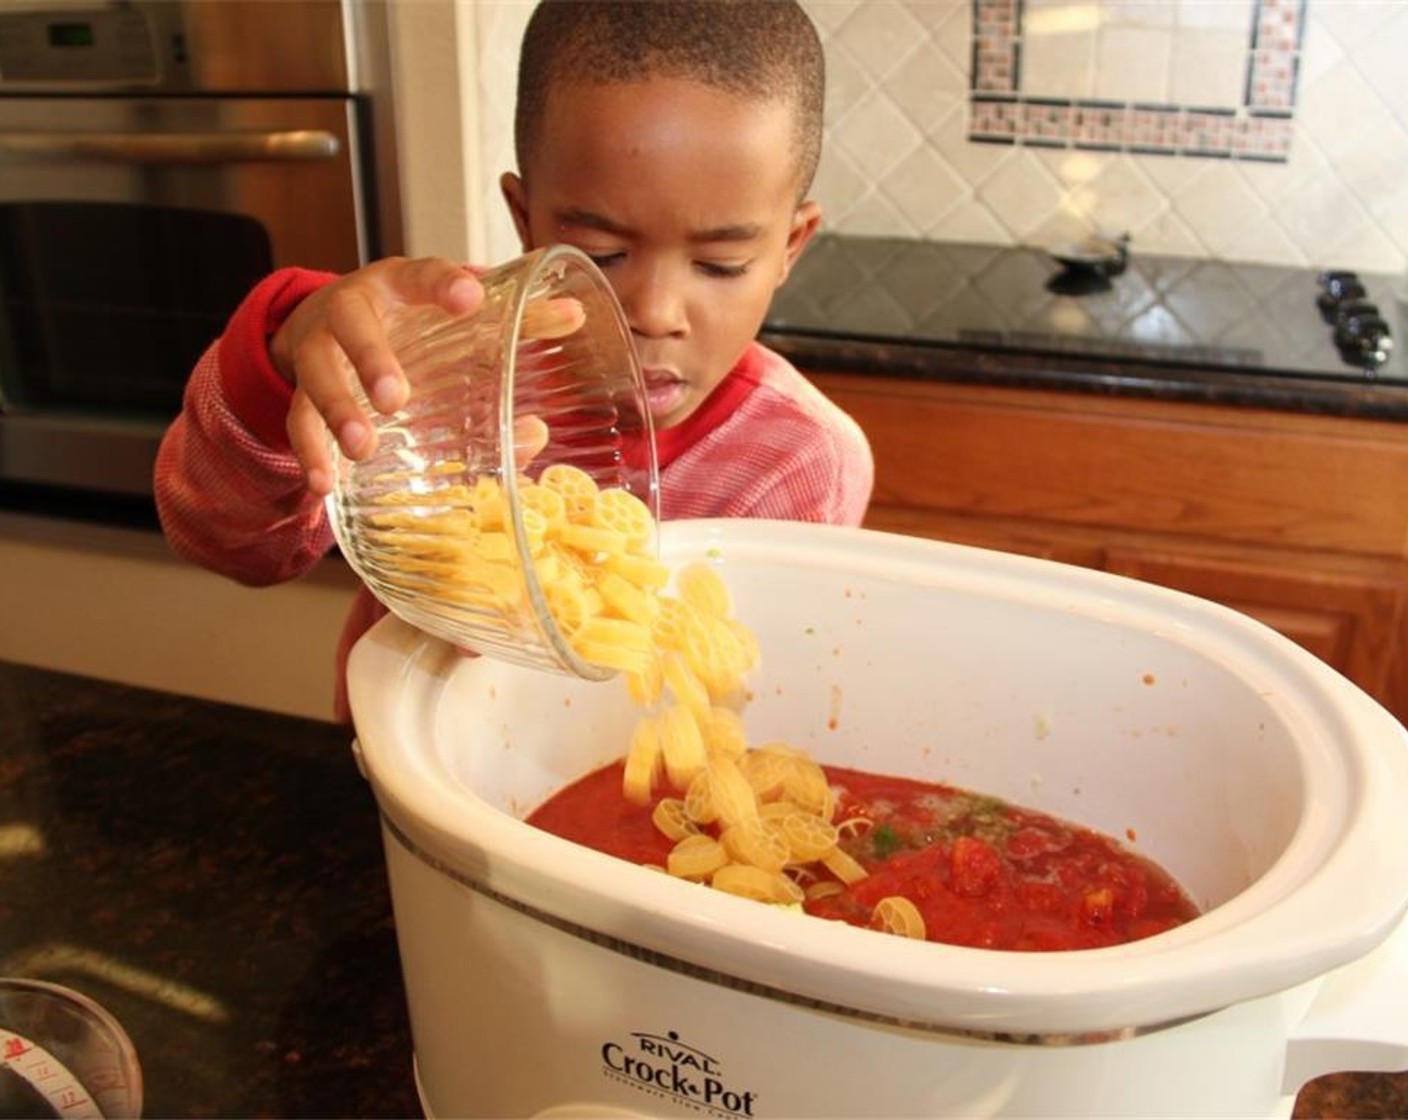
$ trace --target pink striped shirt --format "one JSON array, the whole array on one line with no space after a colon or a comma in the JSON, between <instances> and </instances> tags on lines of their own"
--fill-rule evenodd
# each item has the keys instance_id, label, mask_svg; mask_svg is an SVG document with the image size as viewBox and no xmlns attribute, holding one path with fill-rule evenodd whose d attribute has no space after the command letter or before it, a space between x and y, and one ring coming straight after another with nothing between
<instances>
[{"instance_id":1,"label":"pink striped shirt","mask_svg":"<svg viewBox=\"0 0 1408 1120\"><path fill-rule=\"evenodd\" d=\"M292 389L272 367L266 342L299 301L333 276L289 268L273 274L255 288L233 315L225 332L198 361L187 386L182 411L164 436L155 467L155 497L165 536L177 554L246 585L266 586L305 575L335 543L322 501L306 490L302 472L290 449L284 424ZM873 484L873 459L861 429L780 356L754 341L710 398L682 425L656 433L661 469L661 512L663 518L756 517L859 525ZM347 718L342 670L352 643L387 611L364 587L355 597L337 647L336 717Z\"/></svg>"}]
</instances>

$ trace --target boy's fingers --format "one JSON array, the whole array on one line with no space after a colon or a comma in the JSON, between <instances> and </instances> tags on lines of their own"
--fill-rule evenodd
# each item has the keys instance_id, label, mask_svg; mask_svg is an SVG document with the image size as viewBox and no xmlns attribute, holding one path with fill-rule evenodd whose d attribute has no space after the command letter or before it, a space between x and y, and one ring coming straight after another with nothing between
<instances>
[{"instance_id":1,"label":"boy's fingers","mask_svg":"<svg viewBox=\"0 0 1408 1120\"><path fill-rule=\"evenodd\" d=\"M482 303L483 291L477 277L462 266L440 258L387 261L377 288L351 285L329 298L326 314L327 328L355 370L370 402L379 412L390 413L404 406L409 393L409 385L387 335L387 313L394 307L436 305L453 314L471 313Z\"/></svg>"},{"instance_id":2,"label":"boy's fingers","mask_svg":"<svg viewBox=\"0 0 1408 1120\"><path fill-rule=\"evenodd\" d=\"M337 347L350 363L373 406L383 413L390 413L404 405L408 390L406 378L387 338L385 326L376 308L364 294L354 289L349 289L330 300L327 309L327 329Z\"/></svg>"},{"instance_id":3,"label":"boy's fingers","mask_svg":"<svg viewBox=\"0 0 1408 1120\"><path fill-rule=\"evenodd\" d=\"M296 356L299 373L299 387L294 399L296 407L311 409L323 423L323 440L328 429L334 434L343 453L354 460L363 458L372 451L375 441L371 422L353 395L351 389L349 359L329 332L321 331L305 338L300 344ZM312 423L299 419L300 426Z\"/></svg>"},{"instance_id":4,"label":"boy's fingers","mask_svg":"<svg viewBox=\"0 0 1408 1120\"><path fill-rule=\"evenodd\" d=\"M376 444L372 422L353 395L351 376L357 376L374 408L389 414L404 405L410 388L386 334L386 316L396 306L437 305L455 315L474 311L483 301L483 290L476 276L463 266L437 257L414 260L394 259L380 262L315 294L283 327L270 350L278 367L297 384L286 422L290 443L314 493L325 496L333 487L334 471L326 434L332 431L343 454L356 461L368 456Z\"/></svg>"},{"instance_id":5,"label":"boy's fingers","mask_svg":"<svg viewBox=\"0 0 1408 1120\"><path fill-rule=\"evenodd\" d=\"M585 310L579 300L567 297L531 301L524 306L520 331L522 337L537 340L554 340L569 336L581 328L586 322Z\"/></svg>"},{"instance_id":6,"label":"boy's fingers","mask_svg":"<svg viewBox=\"0 0 1408 1120\"><path fill-rule=\"evenodd\" d=\"M455 314L473 311L483 302L483 288L474 273L462 265L446 259L430 257L390 262L381 279L394 302L413 304L436 304Z\"/></svg>"},{"instance_id":7,"label":"boy's fingers","mask_svg":"<svg viewBox=\"0 0 1408 1120\"><path fill-rule=\"evenodd\" d=\"M322 498L332 491L334 479L334 471L326 441L327 426L304 392L295 392L286 421L291 447L307 479L308 490Z\"/></svg>"},{"instance_id":8,"label":"boy's fingers","mask_svg":"<svg viewBox=\"0 0 1408 1120\"><path fill-rule=\"evenodd\" d=\"M526 416L515 419L514 425L514 456L517 469L522 470L542 451L548 442L549 430L545 422L537 416Z\"/></svg>"}]
</instances>

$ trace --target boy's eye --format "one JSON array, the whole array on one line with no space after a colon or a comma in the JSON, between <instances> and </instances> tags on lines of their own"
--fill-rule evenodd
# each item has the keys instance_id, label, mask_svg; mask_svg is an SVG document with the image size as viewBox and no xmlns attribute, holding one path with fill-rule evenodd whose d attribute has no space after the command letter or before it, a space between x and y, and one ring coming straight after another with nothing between
<instances>
[{"instance_id":1,"label":"boy's eye","mask_svg":"<svg viewBox=\"0 0 1408 1120\"><path fill-rule=\"evenodd\" d=\"M599 253L586 253L590 260L599 268L604 269L624 259L624 252L616 251L611 252Z\"/></svg>"},{"instance_id":2,"label":"boy's eye","mask_svg":"<svg viewBox=\"0 0 1408 1120\"><path fill-rule=\"evenodd\" d=\"M718 278L737 278L746 274L748 267L748 263L734 264L727 264L716 262L700 261L697 266L705 275Z\"/></svg>"}]
</instances>

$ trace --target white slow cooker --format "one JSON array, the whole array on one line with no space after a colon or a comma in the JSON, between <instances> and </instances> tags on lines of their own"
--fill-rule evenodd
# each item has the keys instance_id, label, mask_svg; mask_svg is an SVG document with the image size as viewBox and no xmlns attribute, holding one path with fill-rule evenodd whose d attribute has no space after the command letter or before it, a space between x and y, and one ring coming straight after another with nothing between
<instances>
[{"instance_id":1,"label":"white slow cooker","mask_svg":"<svg viewBox=\"0 0 1408 1120\"><path fill-rule=\"evenodd\" d=\"M1038 560L860 530L752 521L669 523L662 546L669 561L703 558L719 564L764 652L746 719L752 740L787 738L829 763L968 786L1119 835L1170 870L1207 912L1185 926L1123 947L1064 953L1009 953L922 943L789 913L673 879L539 832L520 819L554 790L623 754L636 713L619 681L595 684L460 655L393 618L380 623L352 651L350 691L362 763L379 803L422 1101L429 1116L969 1117L974 1116L1288 1116L1299 1086L1326 1071L1408 1069L1408 733L1363 693L1287 639L1231 610L1140 582Z\"/></svg>"}]
</instances>

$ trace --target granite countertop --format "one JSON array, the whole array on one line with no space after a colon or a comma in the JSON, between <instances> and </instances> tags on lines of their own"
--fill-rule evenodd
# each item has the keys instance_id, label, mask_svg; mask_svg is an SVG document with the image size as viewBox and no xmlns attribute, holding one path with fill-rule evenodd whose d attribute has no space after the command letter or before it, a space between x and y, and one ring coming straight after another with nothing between
<instances>
[{"instance_id":1,"label":"granite countertop","mask_svg":"<svg viewBox=\"0 0 1408 1120\"><path fill-rule=\"evenodd\" d=\"M145 1079L145 1115L153 1117L392 1117L421 1115L412 1077L411 1048L373 794L357 770L345 728L0 663L0 826L14 840L0 855L0 973L61 983L92 997L114 1015L134 1040Z\"/></svg>"},{"instance_id":2,"label":"granite countertop","mask_svg":"<svg viewBox=\"0 0 1408 1120\"><path fill-rule=\"evenodd\" d=\"M1065 274L1047 254L1035 248L824 234L810 246L769 308L760 338L804 370L1071 391L1405 421L1408 415L1408 312L1393 293L1393 277L1363 275L1369 294L1388 320L1395 345L1382 366L1370 372L1349 365L1333 344L1333 329L1318 308L1316 270L1144 255L1135 246L1127 267L1098 290L1072 292L1060 283Z\"/></svg>"},{"instance_id":3,"label":"granite countertop","mask_svg":"<svg viewBox=\"0 0 1408 1120\"><path fill-rule=\"evenodd\" d=\"M0 662L0 924L0 973L63 983L99 1001L126 1027L139 1053L145 1080L147 1117L387 1117L420 1115L411 1072L411 1050L374 798L355 766L347 729ZM1297 1098L1297 1118L1408 1116L1407 1074L1339 1074L1314 1081Z\"/></svg>"}]
</instances>

